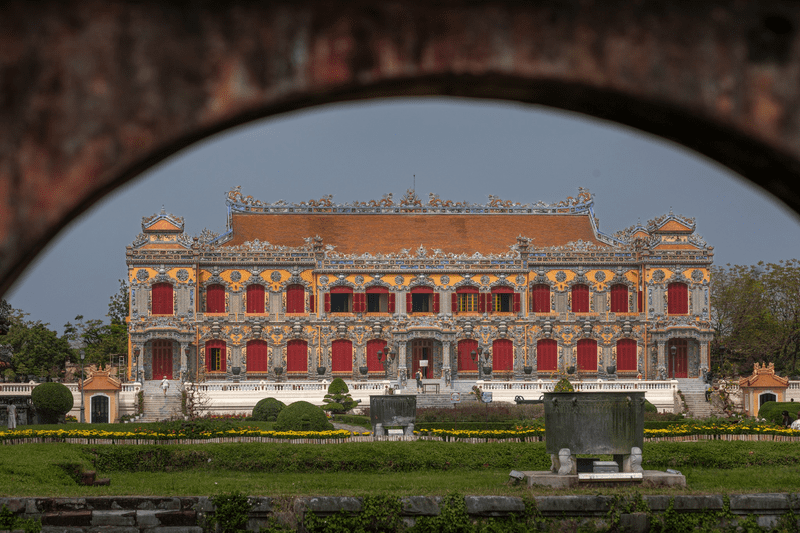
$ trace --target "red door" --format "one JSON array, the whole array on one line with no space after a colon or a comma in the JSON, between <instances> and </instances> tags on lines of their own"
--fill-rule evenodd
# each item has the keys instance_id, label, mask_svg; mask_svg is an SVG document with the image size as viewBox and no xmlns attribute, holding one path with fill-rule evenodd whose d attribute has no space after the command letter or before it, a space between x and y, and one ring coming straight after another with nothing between
<instances>
[{"instance_id":1,"label":"red door","mask_svg":"<svg viewBox=\"0 0 800 533\"><path fill-rule=\"evenodd\" d=\"M156 380L160 380L165 377L172 380L172 341L166 340L156 340L152 342L152 379Z\"/></svg>"},{"instance_id":2,"label":"red door","mask_svg":"<svg viewBox=\"0 0 800 533\"><path fill-rule=\"evenodd\" d=\"M673 339L667 344L668 358L668 367L669 377L674 378L688 378L688 343L686 339Z\"/></svg>"},{"instance_id":3,"label":"red door","mask_svg":"<svg viewBox=\"0 0 800 533\"><path fill-rule=\"evenodd\" d=\"M432 364L433 366L432 345L432 340L417 340L412 342L412 376L415 377L417 370L421 371L423 379L429 379L433 377ZM423 361L427 361L427 366L423 366L420 362Z\"/></svg>"}]
</instances>

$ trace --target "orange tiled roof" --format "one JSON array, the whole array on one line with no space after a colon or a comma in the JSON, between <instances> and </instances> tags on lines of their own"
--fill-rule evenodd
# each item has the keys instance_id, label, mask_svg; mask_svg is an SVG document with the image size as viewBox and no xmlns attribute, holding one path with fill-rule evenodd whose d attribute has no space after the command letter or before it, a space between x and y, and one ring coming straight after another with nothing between
<instances>
[{"instance_id":1,"label":"orange tiled roof","mask_svg":"<svg viewBox=\"0 0 800 533\"><path fill-rule=\"evenodd\" d=\"M324 243L334 245L338 253L346 254L381 253L395 253L403 249L417 249L420 245L429 250L440 249L443 253L470 254L477 252L484 254L507 253L519 235L533 239L531 244L536 248L559 246L580 240L604 247L608 246L596 238L588 213L576 214L361 214L291 213L274 214L262 213L233 213L231 220L232 237L224 244L233 246L256 240L282 246L299 246L305 244L304 238L319 235Z\"/></svg>"}]
</instances>

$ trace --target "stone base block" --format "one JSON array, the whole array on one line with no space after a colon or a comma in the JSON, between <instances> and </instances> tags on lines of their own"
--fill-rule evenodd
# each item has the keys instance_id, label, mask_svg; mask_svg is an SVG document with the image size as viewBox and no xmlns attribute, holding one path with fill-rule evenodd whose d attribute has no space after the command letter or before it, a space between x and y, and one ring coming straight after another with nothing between
<instances>
[{"instance_id":1,"label":"stone base block","mask_svg":"<svg viewBox=\"0 0 800 533\"><path fill-rule=\"evenodd\" d=\"M686 486L686 478L681 474L672 474L660 471L650 470L644 470L641 480L603 481L602 485L609 486L629 485L633 483L639 484L650 487L669 486ZM539 486L543 486L553 488L570 488L577 487L579 483L579 478L577 474L573 475L560 475L547 471L523 471L528 487Z\"/></svg>"}]
</instances>

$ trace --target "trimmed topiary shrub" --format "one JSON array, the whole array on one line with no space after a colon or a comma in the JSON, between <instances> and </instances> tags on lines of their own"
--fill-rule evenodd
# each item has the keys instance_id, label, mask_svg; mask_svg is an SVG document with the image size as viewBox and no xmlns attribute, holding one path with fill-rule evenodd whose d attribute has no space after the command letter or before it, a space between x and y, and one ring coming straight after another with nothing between
<instances>
[{"instance_id":1,"label":"trimmed topiary shrub","mask_svg":"<svg viewBox=\"0 0 800 533\"><path fill-rule=\"evenodd\" d=\"M73 396L69 389L63 384L51 382L47 382L39 385L34 388L31 395L33 404L40 417L41 422L51 424L58 423L61 417L71 410L74 404Z\"/></svg>"},{"instance_id":2,"label":"trimmed topiary shrub","mask_svg":"<svg viewBox=\"0 0 800 533\"><path fill-rule=\"evenodd\" d=\"M646 400L645 401L644 408L644 412L649 413L657 413L658 411L655 405L654 405L650 402Z\"/></svg>"},{"instance_id":3,"label":"trimmed topiary shrub","mask_svg":"<svg viewBox=\"0 0 800 533\"><path fill-rule=\"evenodd\" d=\"M352 399L349 393L349 389L343 379L339 378L335 378L328 387L328 393L323 400L324 404L322 409L337 414L343 414L357 406L358 402Z\"/></svg>"},{"instance_id":4,"label":"trimmed topiary shrub","mask_svg":"<svg viewBox=\"0 0 800 533\"><path fill-rule=\"evenodd\" d=\"M256 421L260 421L275 422L279 414L286 406L282 401L270 397L260 400L253 409L252 419Z\"/></svg>"},{"instance_id":5,"label":"trimmed topiary shrub","mask_svg":"<svg viewBox=\"0 0 800 533\"><path fill-rule=\"evenodd\" d=\"M554 387L553 392L574 392L574 389L570 381L566 378L561 378Z\"/></svg>"},{"instance_id":6,"label":"trimmed topiary shrub","mask_svg":"<svg viewBox=\"0 0 800 533\"><path fill-rule=\"evenodd\" d=\"M793 420L798 418L798 410L800 410L800 403L796 402L766 402L759 407L758 417L778 425L782 425L783 419L782 413L785 409Z\"/></svg>"},{"instance_id":7,"label":"trimmed topiary shrub","mask_svg":"<svg viewBox=\"0 0 800 533\"><path fill-rule=\"evenodd\" d=\"M327 419L325 412L319 407L304 401L299 401L288 405L280 412L274 425L273 429L277 431L325 431L334 430L333 426Z\"/></svg>"}]
</instances>

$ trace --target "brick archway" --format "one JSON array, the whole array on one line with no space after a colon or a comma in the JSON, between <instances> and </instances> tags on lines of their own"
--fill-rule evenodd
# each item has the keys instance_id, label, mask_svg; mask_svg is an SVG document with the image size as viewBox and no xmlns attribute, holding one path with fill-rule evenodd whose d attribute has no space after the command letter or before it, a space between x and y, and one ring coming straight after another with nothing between
<instances>
[{"instance_id":1,"label":"brick archway","mask_svg":"<svg viewBox=\"0 0 800 533\"><path fill-rule=\"evenodd\" d=\"M800 4L784 1L755 2L655 0L636 4L622 0L591 3L452 0L438 3L409 0L205 3L166 3L153 0L100 2L75 0L64 2L8 2L0 10L0 292L4 293L35 255L68 222L106 194L169 155L208 135L251 120L324 103L384 96L449 95L542 104L623 123L679 143L725 165L782 199L794 212L800 212L800 197L793 187L800 175L800 38Z\"/></svg>"}]
</instances>

